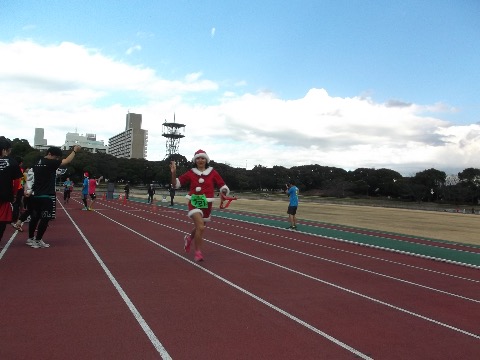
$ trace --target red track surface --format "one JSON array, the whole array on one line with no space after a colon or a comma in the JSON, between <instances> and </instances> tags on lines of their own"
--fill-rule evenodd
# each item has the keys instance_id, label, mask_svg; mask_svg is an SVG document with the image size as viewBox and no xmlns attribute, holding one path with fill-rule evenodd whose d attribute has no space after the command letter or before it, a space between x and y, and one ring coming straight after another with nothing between
<instances>
[{"instance_id":1,"label":"red track surface","mask_svg":"<svg viewBox=\"0 0 480 360\"><path fill-rule=\"evenodd\" d=\"M52 221L44 240L52 245L47 249L33 249L24 245L28 232L14 234L12 227L5 233L0 256L0 294L2 301L0 316L0 359L349 359L360 358L395 359L480 359L480 270L334 241L306 234L217 218L207 227L204 251L206 261L199 264L192 262L193 255L183 253L183 235L192 229L185 211L130 202L98 201L94 212L81 211L79 200L73 199L64 209L59 203L56 220Z\"/></svg>"}]
</instances>

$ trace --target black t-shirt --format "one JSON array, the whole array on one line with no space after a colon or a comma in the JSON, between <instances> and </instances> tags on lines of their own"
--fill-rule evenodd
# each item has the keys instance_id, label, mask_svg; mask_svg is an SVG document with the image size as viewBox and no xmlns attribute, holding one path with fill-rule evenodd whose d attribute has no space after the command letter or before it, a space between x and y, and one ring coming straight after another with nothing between
<instances>
[{"instance_id":1,"label":"black t-shirt","mask_svg":"<svg viewBox=\"0 0 480 360\"><path fill-rule=\"evenodd\" d=\"M33 166L34 175L34 179L33 190L34 196L55 195L55 188L56 170L61 166L61 160L42 158Z\"/></svg>"},{"instance_id":2,"label":"black t-shirt","mask_svg":"<svg viewBox=\"0 0 480 360\"><path fill-rule=\"evenodd\" d=\"M13 202L14 198L13 193L13 180L21 178L23 175L21 170L17 162L13 158L9 157L0 157L0 202Z\"/></svg>"}]
</instances>

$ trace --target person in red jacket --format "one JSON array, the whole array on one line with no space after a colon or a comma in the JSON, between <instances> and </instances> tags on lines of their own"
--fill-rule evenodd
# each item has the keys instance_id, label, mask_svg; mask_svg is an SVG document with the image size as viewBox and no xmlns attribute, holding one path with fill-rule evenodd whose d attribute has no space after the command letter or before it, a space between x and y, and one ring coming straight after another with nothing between
<instances>
[{"instance_id":1,"label":"person in red jacket","mask_svg":"<svg viewBox=\"0 0 480 360\"><path fill-rule=\"evenodd\" d=\"M17 156L15 160L20 167L20 169L22 172L22 177L19 182L18 180L16 183L17 190L14 201L12 203L12 227L16 223L19 218L23 204L24 193L23 182L22 184L24 170L23 167L23 160L21 157Z\"/></svg>"},{"instance_id":2,"label":"person in red jacket","mask_svg":"<svg viewBox=\"0 0 480 360\"><path fill-rule=\"evenodd\" d=\"M210 159L204 150L199 150L194 154L193 161L193 167L188 171L177 178L176 175L176 165L175 161L171 161L170 165L171 173L171 183L173 187L177 189L183 186L189 185L189 190L186 198L189 200L188 205L188 216L193 220L194 226L190 234L184 236L184 250L189 253L192 240L194 241L195 252L194 261L204 261L202 251L203 235L206 223L211 221L211 215L212 203L215 199L215 188L217 188L226 195L230 193L229 189L222 178L216 170L209 166Z\"/></svg>"},{"instance_id":3,"label":"person in red jacket","mask_svg":"<svg viewBox=\"0 0 480 360\"><path fill-rule=\"evenodd\" d=\"M90 177L88 181L88 192L91 200L90 205L87 209L91 211L93 210L93 206L95 202L96 198L96 189L97 185L99 185L101 180L103 179L103 176L100 176L97 180L94 176L90 175Z\"/></svg>"},{"instance_id":4,"label":"person in red jacket","mask_svg":"<svg viewBox=\"0 0 480 360\"><path fill-rule=\"evenodd\" d=\"M6 225L12 222L12 208L11 203L13 202L19 187L20 180L23 175L21 170L17 162L10 155L12 147L10 140L0 135L0 242L6 229Z\"/></svg>"}]
</instances>

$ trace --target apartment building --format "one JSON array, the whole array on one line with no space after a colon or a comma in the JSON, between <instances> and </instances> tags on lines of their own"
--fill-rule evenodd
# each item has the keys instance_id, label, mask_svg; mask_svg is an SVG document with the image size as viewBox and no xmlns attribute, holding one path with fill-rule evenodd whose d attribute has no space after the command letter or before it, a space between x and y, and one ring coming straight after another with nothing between
<instances>
[{"instance_id":1,"label":"apartment building","mask_svg":"<svg viewBox=\"0 0 480 360\"><path fill-rule=\"evenodd\" d=\"M147 158L148 131L141 129L142 119L142 115L128 112L126 116L126 126L124 131L110 138L108 143L109 153L110 154L118 158Z\"/></svg>"},{"instance_id":2,"label":"apartment building","mask_svg":"<svg viewBox=\"0 0 480 360\"><path fill-rule=\"evenodd\" d=\"M88 133L84 135L80 135L77 133L72 133L68 132L66 136L65 144L61 147L63 151L64 150L68 150L72 148L76 145L82 146L82 151L87 151L93 153L108 153L108 146L104 144L104 140L96 141L96 134L90 134Z\"/></svg>"}]
</instances>

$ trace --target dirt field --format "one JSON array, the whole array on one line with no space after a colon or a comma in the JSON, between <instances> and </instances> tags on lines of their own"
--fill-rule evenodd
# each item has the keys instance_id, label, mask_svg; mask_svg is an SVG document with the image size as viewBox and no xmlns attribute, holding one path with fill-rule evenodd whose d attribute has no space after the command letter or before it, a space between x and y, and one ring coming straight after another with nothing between
<instances>
[{"instance_id":1,"label":"dirt field","mask_svg":"<svg viewBox=\"0 0 480 360\"><path fill-rule=\"evenodd\" d=\"M297 214L297 220L307 219L329 223L396 233L416 236L433 239L444 240L477 245L480 245L480 215L468 213L459 213L374 206L331 204L307 201L301 199ZM288 205L288 200L277 200L281 197L272 197L268 199L258 198L258 195L251 195L241 194L238 199L232 202L229 209L247 211L258 213L285 216L286 226L289 226L286 212ZM183 203L183 193L177 193L175 203ZM146 195L139 191L134 191L134 196L146 199ZM163 192L158 192L156 196L158 201L161 197ZM217 201L215 206L220 205ZM171 199L167 196L168 201Z\"/></svg>"},{"instance_id":2,"label":"dirt field","mask_svg":"<svg viewBox=\"0 0 480 360\"><path fill-rule=\"evenodd\" d=\"M298 209L297 220L309 219L334 224L338 224L369 229L373 229L428 238L480 245L480 215L431 211L362 206L330 204L323 204L308 202L301 202ZM288 206L288 201L270 200L253 200L240 198L231 203L230 208L234 210L242 210L265 214L271 214L285 216L286 221L288 227L286 211Z\"/></svg>"}]
</instances>

